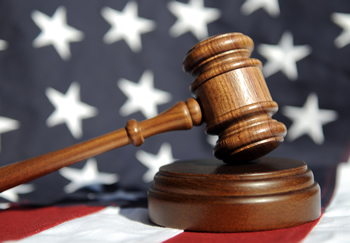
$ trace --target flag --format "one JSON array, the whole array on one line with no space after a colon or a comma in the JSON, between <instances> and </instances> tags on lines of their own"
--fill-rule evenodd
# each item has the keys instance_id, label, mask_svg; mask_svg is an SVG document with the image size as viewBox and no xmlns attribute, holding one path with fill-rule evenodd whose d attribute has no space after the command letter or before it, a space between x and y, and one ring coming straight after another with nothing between
<instances>
[{"instance_id":1,"label":"flag","mask_svg":"<svg viewBox=\"0 0 350 243\"><path fill-rule=\"evenodd\" d=\"M251 57L262 60L264 75L272 97L280 106L274 118L286 125L288 133L283 144L269 155L304 160L313 171L316 181L322 186L322 206L327 207L333 193L336 166L349 157L349 129L350 115L348 111L350 86L348 68L350 61L350 5L340 0L331 1L320 0L317 4L301 1L255 0L224 1L202 0L134 1L130 0L112 1L82 1L5 0L0 2L0 166L23 160L69 146L121 128L131 119L141 120L148 119L166 110L178 101L191 97L188 87L194 79L182 71L181 65L186 52L201 40L214 35L229 32L240 32L251 37L256 45ZM160 166L182 160L212 157L212 147L216 139L205 134L204 125L188 131L176 131L148 138L141 147L127 146L99 155L4 192L0 194L0 207L5 208L19 206L63 206L81 204L88 206L147 207L146 192Z\"/></svg>"},{"instance_id":2,"label":"flag","mask_svg":"<svg viewBox=\"0 0 350 243\"><path fill-rule=\"evenodd\" d=\"M148 217L147 209L142 208L122 209L110 206L102 209L82 206L78 207L56 208L52 207L29 210L10 210L0 215L7 223L2 229L3 234L0 238L0 240L19 240L19 242L97 242L167 242L171 243L180 242L257 242L253 240L260 237L260 242L274 242L283 240L287 242L297 242L303 239L317 222L315 221L296 227L270 231L265 231L250 233L205 233L183 232L182 230L166 228L155 226L150 223ZM26 229L22 231L18 230L18 219Z\"/></svg>"},{"instance_id":3,"label":"flag","mask_svg":"<svg viewBox=\"0 0 350 243\"><path fill-rule=\"evenodd\" d=\"M34 208L13 207L0 213L0 227L2 231L0 241L7 241L24 243L35 242L139 242L165 242L169 243L186 242L258 242L262 243L275 242L348 242L350 235L349 231L350 160L345 163L341 163L338 168L336 192L331 203L321 218L295 227L257 232L219 233L185 232L183 230L160 227L149 221L147 209L138 207L122 208L115 206L88 206L84 205L66 206L54 206Z\"/></svg>"}]
</instances>

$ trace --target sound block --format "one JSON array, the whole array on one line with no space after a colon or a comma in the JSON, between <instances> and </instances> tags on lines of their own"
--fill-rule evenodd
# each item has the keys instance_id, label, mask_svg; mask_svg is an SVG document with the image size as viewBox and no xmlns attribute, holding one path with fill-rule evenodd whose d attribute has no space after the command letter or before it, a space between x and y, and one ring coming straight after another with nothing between
<instances>
[{"instance_id":1,"label":"sound block","mask_svg":"<svg viewBox=\"0 0 350 243\"><path fill-rule=\"evenodd\" d=\"M318 218L321 214L320 191L319 185L314 181L313 174L304 162L285 158L263 158L253 162L236 165L228 165L216 159L194 160L174 163L161 167L155 176L153 184L148 192L149 218L157 225L190 231L211 232L238 232L270 230L295 226L312 221Z\"/></svg>"}]
</instances>

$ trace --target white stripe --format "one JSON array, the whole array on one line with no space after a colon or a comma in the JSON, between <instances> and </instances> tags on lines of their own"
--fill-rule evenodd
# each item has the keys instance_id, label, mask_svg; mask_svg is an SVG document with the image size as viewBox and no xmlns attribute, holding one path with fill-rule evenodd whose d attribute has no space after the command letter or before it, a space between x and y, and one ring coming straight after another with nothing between
<instances>
[{"instance_id":1,"label":"white stripe","mask_svg":"<svg viewBox=\"0 0 350 243\"><path fill-rule=\"evenodd\" d=\"M350 163L349 161L346 163L342 163L338 166L337 173L337 179L335 193L329 206L326 210L319 222L313 229L307 237L303 243L327 243L332 242L336 243L343 242L350 242Z\"/></svg>"},{"instance_id":2,"label":"white stripe","mask_svg":"<svg viewBox=\"0 0 350 243\"><path fill-rule=\"evenodd\" d=\"M148 210L143 208L121 209L114 207L107 207L107 208L95 213L79 218L68 221L49 229L19 241L19 243L39 242L62 243L72 242L76 243L101 242L101 243L108 242L162 242L183 232L184 231L180 230L165 228L152 225L148 218Z\"/></svg>"}]
</instances>

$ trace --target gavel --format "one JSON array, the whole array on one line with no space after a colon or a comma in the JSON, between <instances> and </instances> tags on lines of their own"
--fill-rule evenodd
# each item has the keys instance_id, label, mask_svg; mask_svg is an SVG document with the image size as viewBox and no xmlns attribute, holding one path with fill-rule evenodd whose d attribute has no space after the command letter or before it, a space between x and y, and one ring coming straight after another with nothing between
<instances>
[{"instance_id":1,"label":"gavel","mask_svg":"<svg viewBox=\"0 0 350 243\"><path fill-rule=\"evenodd\" d=\"M254 45L252 39L240 33L229 33L211 37L194 46L187 54L183 63L184 70L196 77L190 88L196 98L190 98L185 102L179 102L166 111L153 118L139 122L132 120L127 122L126 127L87 141L43 155L8 165L0 168L0 192L35 179L55 171L61 168L119 147L129 144L139 146L143 143L145 138L161 133L177 130L185 130L206 122L206 133L219 136L214 151L215 156L226 163L233 164L254 160L267 154L277 147L283 142L286 131L286 126L270 117L278 110L278 105L272 99L261 71L262 65L259 60L250 58Z\"/></svg>"}]
</instances>

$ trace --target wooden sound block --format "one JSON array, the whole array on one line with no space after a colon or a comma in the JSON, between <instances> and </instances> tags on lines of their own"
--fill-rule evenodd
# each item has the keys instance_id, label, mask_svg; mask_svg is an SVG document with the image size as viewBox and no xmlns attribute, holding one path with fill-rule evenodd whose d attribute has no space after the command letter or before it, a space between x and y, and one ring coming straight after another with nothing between
<instances>
[{"instance_id":1,"label":"wooden sound block","mask_svg":"<svg viewBox=\"0 0 350 243\"><path fill-rule=\"evenodd\" d=\"M161 167L156 175L152 187L148 190L149 215L151 220L156 224L167 227L182 229L189 231L214 232L236 232L270 230L295 226L312 221L318 218L321 214L320 193L320 187L314 180L312 171L310 171L305 163L301 161L283 158L263 158L253 162L236 165L223 164L221 160L209 159L178 162Z\"/></svg>"}]
</instances>

